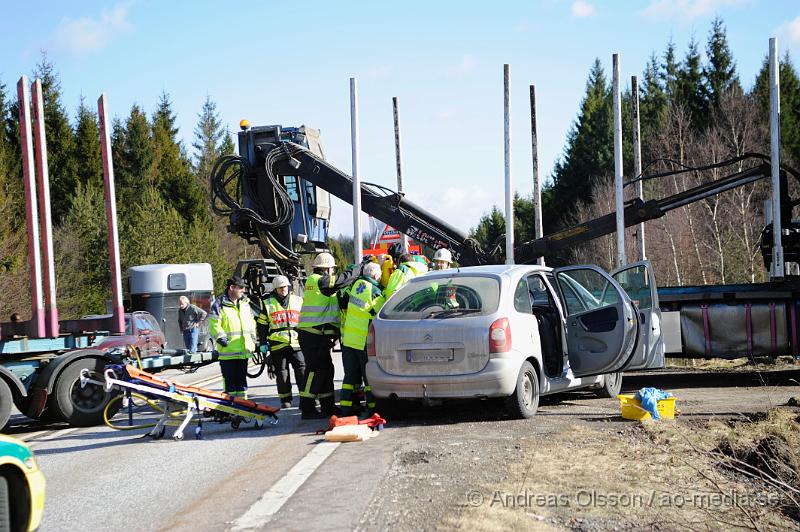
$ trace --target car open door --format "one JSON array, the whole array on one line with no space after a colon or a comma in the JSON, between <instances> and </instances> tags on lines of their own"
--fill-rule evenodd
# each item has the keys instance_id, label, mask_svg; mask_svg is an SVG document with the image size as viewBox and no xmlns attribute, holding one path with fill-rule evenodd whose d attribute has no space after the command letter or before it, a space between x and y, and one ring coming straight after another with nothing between
<instances>
[{"instance_id":1,"label":"car open door","mask_svg":"<svg viewBox=\"0 0 800 532\"><path fill-rule=\"evenodd\" d=\"M566 330L569 362L574 376L579 377L618 372L628 364L635 350L638 334L638 320L633 306L627 294L606 272L595 266L586 265L561 268L554 271L566 314Z\"/></svg>"},{"instance_id":2,"label":"car open door","mask_svg":"<svg viewBox=\"0 0 800 532\"><path fill-rule=\"evenodd\" d=\"M629 264L612 272L612 276L626 292L636 306L639 313L640 331L636 349L630 363L625 367L625 371L663 368L665 363L665 351L661 325L661 314L659 305L655 280L652 267L648 260Z\"/></svg>"}]
</instances>

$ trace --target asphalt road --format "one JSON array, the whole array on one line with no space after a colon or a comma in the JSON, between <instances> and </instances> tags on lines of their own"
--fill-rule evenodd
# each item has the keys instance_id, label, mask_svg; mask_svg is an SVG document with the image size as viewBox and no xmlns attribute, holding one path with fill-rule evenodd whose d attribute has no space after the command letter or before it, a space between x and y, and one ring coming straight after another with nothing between
<instances>
[{"instance_id":1,"label":"asphalt road","mask_svg":"<svg viewBox=\"0 0 800 532\"><path fill-rule=\"evenodd\" d=\"M190 430L182 442L167 438L157 441L142 437L145 429L127 432L101 427L76 429L32 424L15 415L8 432L29 441L48 481L45 513L41 530L273 530L428 529L445 525L464 508L464 493L471 486L502 481L516 456L519 438L549 438L571 423L606 429L630 425L619 417L617 400L593 398L590 393L580 392L542 399L539 414L531 420L508 420L493 401L464 402L436 407L416 408L394 421L377 437L361 443L319 445L320 437L313 434L325 422L301 421L297 407L279 412L280 423L257 430L248 425L235 432L229 425L205 423L205 439L195 440ZM675 392L684 417L734 416L783 404L798 391L799 370L793 369L781 372L705 373L675 370L626 377L625 389L655 385ZM250 383L251 397L278 407L275 385L264 374ZM175 378L181 382L205 381L218 375L216 364ZM336 355L337 387L341 378L341 363ZM206 387L220 389L218 379Z\"/></svg>"}]
</instances>

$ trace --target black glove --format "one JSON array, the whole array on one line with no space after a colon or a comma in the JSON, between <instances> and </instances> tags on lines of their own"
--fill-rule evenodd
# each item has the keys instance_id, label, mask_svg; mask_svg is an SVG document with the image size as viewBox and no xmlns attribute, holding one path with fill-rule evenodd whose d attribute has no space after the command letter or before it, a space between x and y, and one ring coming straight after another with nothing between
<instances>
[{"instance_id":1,"label":"black glove","mask_svg":"<svg viewBox=\"0 0 800 532\"><path fill-rule=\"evenodd\" d=\"M223 347L227 347L228 346L228 342L227 338L224 337L217 339L217 343Z\"/></svg>"},{"instance_id":2,"label":"black glove","mask_svg":"<svg viewBox=\"0 0 800 532\"><path fill-rule=\"evenodd\" d=\"M266 364L268 377L271 379L276 379L276 370L273 358L272 357L272 352L266 358Z\"/></svg>"}]
</instances>

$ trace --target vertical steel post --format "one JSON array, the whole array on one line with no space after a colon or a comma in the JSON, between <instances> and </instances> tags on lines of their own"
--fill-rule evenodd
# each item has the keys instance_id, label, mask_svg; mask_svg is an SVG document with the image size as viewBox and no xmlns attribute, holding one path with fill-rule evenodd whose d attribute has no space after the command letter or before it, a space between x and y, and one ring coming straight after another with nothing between
<instances>
[{"instance_id":1,"label":"vertical steel post","mask_svg":"<svg viewBox=\"0 0 800 532\"><path fill-rule=\"evenodd\" d=\"M399 105L397 96L392 98L393 106L394 132L395 136L396 169L397 177L397 192L403 194L402 166L400 137L399 114ZM401 237L401 245L404 252L408 252L408 237L404 232Z\"/></svg>"},{"instance_id":2,"label":"vertical steel post","mask_svg":"<svg viewBox=\"0 0 800 532\"><path fill-rule=\"evenodd\" d=\"M22 162L26 200L26 220L28 236L29 258L29 264L31 279L31 296L32 312L28 334L34 338L42 338L46 337L42 289L42 275L39 228L39 218L37 202L34 153L31 128L29 84L27 76L22 76L17 85L20 126L20 138L22 150Z\"/></svg>"},{"instance_id":3,"label":"vertical steel post","mask_svg":"<svg viewBox=\"0 0 800 532\"><path fill-rule=\"evenodd\" d=\"M622 141L621 108L620 85L620 73L619 54L613 54L612 58L613 66L613 110L614 132L614 156L615 178L615 201L617 246L617 268L626 264L625 252L623 182L623 164Z\"/></svg>"},{"instance_id":4,"label":"vertical steel post","mask_svg":"<svg viewBox=\"0 0 800 532\"><path fill-rule=\"evenodd\" d=\"M640 119L638 76L631 76L632 108L633 150L634 177L638 179L641 175L642 171L641 152ZM639 251L639 260L646 260L644 222L638 224L637 232L637 236ZM640 179L636 184L637 195L640 200L643 200L643 183Z\"/></svg>"},{"instance_id":5,"label":"vertical steel post","mask_svg":"<svg viewBox=\"0 0 800 532\"><path fill-rule=\"evenodd\" d=\"M361 210L361 197L360 182L358 173L359 159L358 105L357 104L357 78L350 78L351 129L352 165L353 193L353 214L354 236L354 262L359 263L363 254L362 239Z\"/></svg>"},{"instance_id":6,"label":"vertical steel post","mask_svg":"<svg viewBox=\"0 0 800 532\"><path fill-rule=\"evenodd\" d=\"M770 123L772 186L772 218L773 230L772 269L771 274L773 278L784 278L784 256L782 244L782 228L781 211L780 180L780 83L777 38L773 37L769 41L769 70L770 92Z\"/></svg>"},{"instance_id":7,"label":"vertical steel post","mask_svg":"<svg viewBox=\"0 0 800 532\"><path fill-rule=\"evenodd\" d=\"M37 184L39 203L39 209L41 217L42 257L43 272L46 334L53 339L59 336L59 327L56 294L56 280L54 262L52 222L48 163L44 116L43 94L41 80L37 78L34 82L32 91L33 107L33 127L35 144Z\"/></svg>"},{"instance_id":8,"label":"vertical steel post","mask_svg":"<svg viewBox=\"0 0 800 532\"><path fill-rule=\"evenodd\" d=\"M110 119L109 121L107 97L104 92L98 99L98 114L100 130L105 189L106 212L108 229L112 289L113 325L111 332L121 334L125 333L124 312L122 298L121 271L119 248L119 240L117 218L115 184L112 155Z\"/></svg>"},{"instance_id":9,"label":"vertical steel post","mask_svg":"<svg viewBox=\"0 0 800 532\"><path fill-rule=\"evenodd\" d=\"M503 70L504 76L504 151L505 173L505 186L506 244L506 264L510 265L514 264L514 234L513 191L511 173L510 144L511 139L510 118L510 70L508 64L504 64Z\"/></svg>"},{"instance_id":10,"label":"vertical steel post","mask_svg":"<svg viewBox=\"0 0 800 532\"><path fill-rule=\"evenodd\" d=\"M542 212L541 189L538 160L538 138L536 114L535 91L535 86L530 84L530 98L532 157L533 189L533 200L535 229L534 238L539 240L543 235ZM545 262L544 257L537 258L537 264L544 266Z\"/></svg>"}]
</instances>

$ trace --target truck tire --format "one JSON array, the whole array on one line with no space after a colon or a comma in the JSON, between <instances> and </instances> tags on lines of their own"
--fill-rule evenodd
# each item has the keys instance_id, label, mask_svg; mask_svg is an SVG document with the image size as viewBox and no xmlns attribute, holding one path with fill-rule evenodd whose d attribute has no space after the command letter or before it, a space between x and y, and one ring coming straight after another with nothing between
<instances>
[{"instance_id":1,"label":"truck tire","mask_svg":"<svg viewBox=\"0 0 800 532\"><path fill-rule=\"evenodd\" d=\"M606 398L616 398L621 391L623 376L622 372L603 374L603 383L599 388L595 390L595 394L599 397Z\"/></svg>"},{"instance_id":2,"label":"truck tire","mask_svg":"<svg viewBox=\"0 0 800 532\"><path fill-rule=\"evenodd\" d=\"M91 426L103 423L103 410L112 397L118 392L107 392L99 385L89 384L83 389L80 385L80 374L82 369L88 369L94 378L98 378L102 376L106 361L98 358L83 358L69 364L58 377L54 387L51 407L59 418L74 426ZM117 400L108 411L109 418L118 411L122 402Z\"/></svg>"},{"instance_id":3,"label":"truck tire","mask_svg":"<svg viewBox=\"0 0 800 532\"><path fill-rule=\"evenodd\" d=\"M9 420L13 403L13 396L10 388L6 382L0 377L0 431L4 430Z\"/></svg>"},{"instance_id":4,"label":"truck tire","mask_svg":"<svg viewBox=\"0 0 800 532\"><path fill-rule=\"evenodd\" d=\"M506 400L506 409L511 416L516 419L526 419L534 416L538 408L540 392L537 371L526 359L523 363L519 373L515 390Z\"/></svg>"}]
</instances>

